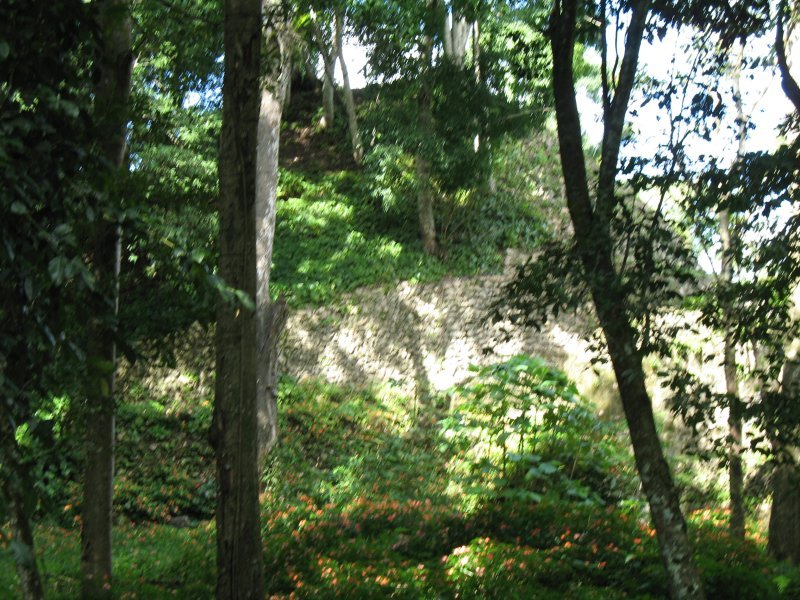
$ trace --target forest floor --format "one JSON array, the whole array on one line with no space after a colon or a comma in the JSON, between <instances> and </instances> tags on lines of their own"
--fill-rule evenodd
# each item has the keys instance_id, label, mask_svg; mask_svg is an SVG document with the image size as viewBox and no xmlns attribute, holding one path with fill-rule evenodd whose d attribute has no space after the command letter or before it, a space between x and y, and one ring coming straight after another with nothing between
<instances>
[{"instance_id":1,"label":"forest floor","mask_svg":"<svg viewBox=\"0 0 800 600\"><path fill-rule=\"evenodd\" d=\"M301 385L283 381L280 402L282 440L265 469L262 502L265 571L269 598L661 598L667 595L654 532L648 523L620 430L605 431L602 443L617 447L615 473L591 484L604 489L609 501L603 502L542 489L538 502L514 494L494 495L473 467L488 467L448 440L445 424L449 413L445 398L420 406L376 394L315 383ZM118 473L115 492L115 593L118 598L213 598L215 583L213 505L213 459L204 437L210 416L209 400L136 401L121 411ZM725 511L711 508L691 511L688 523L710 599L799 598L800 578L798 572L772 562L765 554L762 533L751 529L744 543L727 536ZM49 519L37 527L37 552L50 599L79 597L79 493L75 487L58 520ZM15 598L16 584L10 552L0 554L0 598Z\"/></svg>"}]
</instances>

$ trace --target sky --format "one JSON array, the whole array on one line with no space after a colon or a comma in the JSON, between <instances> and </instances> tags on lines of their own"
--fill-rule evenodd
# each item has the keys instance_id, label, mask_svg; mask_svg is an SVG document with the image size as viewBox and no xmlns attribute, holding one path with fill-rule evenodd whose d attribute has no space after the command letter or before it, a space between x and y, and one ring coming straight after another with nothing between
<instances>
[{"instance_id":1,"label":"sky","mask_svg":"<svg viewBox=\"0 0 800 600\"><path fill-rule=\"evenodd\" d=\"M782 89L776 68L759 67L743 74L741 78L742 95L745 115L750 119L752 126L745 143L745 151L772 151L779 143L777 132L779 125L793 108ZM642 44L639 71L660 80L666 80L685 67L691 58L685 48L689 36L672 30L663 40ZM665 111L659 109L654 102L642 107L635 96L630 106L638 112L627 117L638 134L628 153L651 157L668 138L669 122ZM729 164L735 157L737 145L734 130L734 116L732 108L709 143L693 138L688 153L697 160L701 155L718 158L721 165ZM599 143L602 137L601 110L599 104L584 92L579 97L582 124L589 143ZM766 56L772 39L762 38L750 41L745 50L745 57ZM721 83L719 92L731 108L733 79ZM688 97L706 89L701 83L689 87ZM596 54L588 58L599 64L600 58Z\"/></svg>"},{"instance_id":2,"label":"sky","mask_svg":"<svg viewBox=\"0 0 800 600\"><path fill-rule=\"evenodd\" d=\"M777 70L760 68L753 71L751 79L746 72L742 79L742 92L746 114L750 116L753 126L746 142L746 151L773 150L778 142L776 135L778 125L793 108L782 90ZM640 71L661 79L669 78L673 70L684 68L689 56L684 48L688 40L688 34L679 35L674 29L662 40L643 44L640 57ZM652 104L639 109L637 117L629 116L634 128L640 131L635 144L630 150L644 156L652 155L660 144L664 143L668 125L664 115ZM690 151L696 155L716 156L721 159L723 164L732 160L736 145L733 136L721 132L732 128L732 116L709 145L695 140ZM584 92L579 97L579 106L584 131L590 143L599 143L602 137L601 107ZM348 65L348 72L352 89L359 89L368 83L365 77L366 49L350 38L345 45L345 55ZM748 55L766 55L772 37L750 41L746 50ZM336 74L337 82L341 82L340 70L337 65ZM730 93L731 82L729 80L726 93ZM599 65L599 56L595 55L595 59Z\"/></svg>"}]
</instances>

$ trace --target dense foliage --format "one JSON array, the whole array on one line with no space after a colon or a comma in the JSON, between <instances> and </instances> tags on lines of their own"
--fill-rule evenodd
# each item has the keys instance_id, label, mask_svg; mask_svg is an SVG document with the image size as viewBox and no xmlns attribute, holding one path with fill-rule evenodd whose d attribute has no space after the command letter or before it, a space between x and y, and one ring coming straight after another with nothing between
<instances>
[{"instance_id":1,"label":"dense foliage","mask_svg":"<svg viewBox=\"0 0 800 600\"><path fill-rule=\"evenodd\" d=\"M405 399L317 383L282 382L280 398L283 441L271 457L264 476L267 490L262 496L264 546L269 595L277 597L375 598L390 595L406 598L528 598L642 598L663 597L665 589L652 528L648 525L640 496L631 490L612 499L587 501L561 484L569 474L572 486L596 484L595 474L608 467L607 451L615 453L619 466L631 469L624 441L611 437L602 442L607 452L584 454L582 469L548 477L564 495L546 494L540 501L508 496L502 499L485 486L464 497L462 472L476 464L446 433L461 410L449 411L447 397L416 414ZM115 566L119 598L210 598L214 589L213 526L209 521L214 501L208 497L213 461L203 439L209 408L206 400L194 398L152 400L134 395L121 413L120 468L116 492L119 517ZM690 514L690 524L709 598L793 598L800 585L800 572L769 560L759 544L763 534L755 530L746 543L733 540L724 531L725 511L702 509ZM78 539L74 505L59 506L38 530L40 559L53 598L74 598L78 584L76 550ZM522 358L482 369L483 373L526 373L543 383L571 385L560 374L536 360ZM561 421L560 436L580 444L586 419L597 419L588 415ZM15 583L7 552L0 561L0 594L14 598ZM615 424L595 421L594 428L614 431ZM564 401L552 396L540 399L544 406ZM187 518L164 524L180 514Z\"/></svg>"},{"instance_id":2,"label":"dense foliage","mask_svg":"<svg viewBox=\"0 0 800 600\"><path fill-rule=\"evenodd\" d=\"M773 491L790 522L800 523L797 495L795 459L800 438L797 288L800 277L798 122L800 107L780 124L770 150L746 151L755 116L746 114L741 85L776 70L790 100L797 88L785 55L799 16L789 3L631 1L524 3L489 0L276 2L264 18L267 32L282 19L281 54L293 87L282 121L271 293L294 309L328 304L357 288L499 272L510 251L531 255L494 309L496 318L541 328L565 311L586 311L601 324L592 338L599 362L611 356L627 422L598 416L594 398L584 398L565 374L536 358L519 356L485 367L445 394L412 399L314 382L280 382L281 440L265 465L260 499L268 592L275 597L542 598L661 597L676 590L659 561L665 557L644 502L657 488L645 476L658 466L675 514L689 506L690 540L707 598L791 598L800 595L800 573L767 557L756 508ZM0 9L0 500L0 595L13 597L20 583L9 566L43 572L47 597L70 598L79 594L82 491L81 470L87 455L87 390L98 384L105 399L113 389L114 355L86 358L92 327L122 351L132 380L103 410L116 416L115 597L204 597L214 595L213 519L218 493L208 438L214 399L186 394L162 396L138 376L149 363L174 364L187 330L197 323L213 331L217 303L251 311L254 299L220 278L218 153L221 124L224 4L215 0L137 0L119 3L108 21L132 19L133 84L120 131L124 170L102 157L98 93L105 47L101 2L7 0ZM315 23L333 24L333 15L364 48L369 85L356 93L355 111L364 141L354 160L343 117L322 125L318 56L334 36L308 34ZM675 36L684 47L667 75L636 68L639 41L655 46ZM646 460L661 452L661 413L654 416L649 397L663 383L676 421L665 460ZM99 272L101 230L121 232L121 273ZM583 93L602 110L603 137L596 148L583 136L588 120L573 103ZM720 491L719 466L738 474L740 490ZM432 241L424 239L423 199L430 209ZM655 127L663 135L653 148L639 145ZM742 518L737 536L724 532L736 511ZM739 146L725 158L707 144ZM722 363L725 387L708 374ZM754 468L746 491L742 460ZM37 545L24 533L34 521Z\"/></svg>"}]
</instances>

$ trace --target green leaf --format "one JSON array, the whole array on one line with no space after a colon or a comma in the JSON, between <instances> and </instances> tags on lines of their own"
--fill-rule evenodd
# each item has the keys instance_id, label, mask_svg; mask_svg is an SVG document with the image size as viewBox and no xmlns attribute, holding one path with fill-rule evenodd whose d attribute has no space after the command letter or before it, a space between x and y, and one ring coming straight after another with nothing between
<instances>
[{"instance_id":1,"label":"green leaf","mask_svg":"<svg viewBox=\"0 0 800 600\"><path fill-rule=\"evenodd\" d=\"M4 41L0 41L0 60L4 60L9 57L10 51L10 47L8 43Z\"/></svg>"},{"instance_id":2,"label":"green leaf","mask_svg":"<svg viewBox=\"0 0 800 600\"><path fill-rule=\"evenodd\" d=\"M543 474L547 475L555 473L558 469L558 466L553 463L549 462L543 462L539 464L539 469Z\"/></svg>"},{"instance_id":3,"label":"green leaf","mask_svg":"<svg viewBox=\"0 0 800 600\"><path fill-rule=\"evenodd\" d=\"M10 209L12 213L20 215L27 214L28 210L26 205L19 201L15 201L11 204Z\"/></svg>"},{"instance_id":4,"label":"green leaf","mask_svg":"<svg viewBox=\"0 0 800 600\"><path fill-rule=\"evenodd\" d=\"M61 285L67 277L68 260L63 256L56 256L49 262L48 269L51 279L55 285Z\"/></svg>"},{"instance_id":5,"label":"green leaf","mask_svg":"<svg viewBox=\"0 0 800 600\"><path fill-rule=\"evenodd\" d=\"M58 237L63 239L71 235L72 231L71 225L67 223L63 223L53 228L53 234Z\"/></svg>"}]
</instances>

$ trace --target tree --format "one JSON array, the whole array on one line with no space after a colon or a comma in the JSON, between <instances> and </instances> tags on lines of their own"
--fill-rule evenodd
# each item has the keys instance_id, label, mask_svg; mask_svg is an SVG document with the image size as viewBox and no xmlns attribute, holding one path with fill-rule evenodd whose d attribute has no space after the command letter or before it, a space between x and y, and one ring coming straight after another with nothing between
<instances>
[{"instance_id":1,"label":"tree","mask_svg":"<svg viewBox=\"0 0 800 600\"><path fill-rule=\"evenodd\" d=\"M38 415L38 409L47 406L49 395L65 392L65 378L53 373L53 364L67 365L67 369L78 371L83 367L78 355L70 350L79 343L79 337L70 324L75 307L95 283L83 260L86 247L80 231L94 207L90 176L98 167L90 150L90 100L85 80L85 65L90 63L95 47L88 9L83 2L37 3L11 1L0 7L0 21L11 25L0 31L0 183L4 192L0 197L0 319L3 325L0 335L0 515L11 524L12 547L24 599L43 598L43 585L38 571L31 518L36 498L33 466L17 434L23 430L49 448L54 448L51 423Z\"/></svg>"},{"instance_id":2,"label":"tree","mask_svg":"<svg viewBox=\"0 0 800 600\"><path fill-rule=\"evenodd\" d=\"M312 37L323 62L323 116L321 124L324 129L332 126L335 114L335 82L334 78L336 59L335 39L330 32L330 25L324 15L319 15L316 9L311 8L310 13L312 28Z\"/></svg>"},{"instance_id":3,"label":"tree","mask_svg":"<svg viewBox=\"0 0 800 600\"><path fill-rule=\"evenodd\" d=\"M256 164L260 98L260 87L262 10L260 0L226 0L224 7L224 46L223 115L218 168L220 185L219 206L219 275L230 287L241 291L242 302L233 302L224 296L218 301L216 343L217 356L214 412L210 436L217 463L217 598L263 598L263 567L260 529L257 403L257 326L254 302L257 290L255 242L256 228Z\"/></svg>"},{"instance_id":4,"label":"tree","mask_svg":"<svg viewBox=\"0 0 800 600\"><path fill-rule=\"evenodd\" d=\"M117 215L113 212L99 213L91 234L91 267L100 293L93 295L90 303L87 326L86 445L81 540L82 547L83 595L88 598L111 597L112 518L115 421L114 393L116 362L115 324L118 309L118 282L120 266L120 233ZM131 42L132 30L127 0L109 0L97 5L97 20L101 38L97 82L95 86L95 116L98 145L106 165L105 190L116 208L120 206L122 170L127 167L126 133L133 58Z\"/></svg>"},{"instance_id":5,"label":"tree","mask_svg":"<svg viewBox=\"0 0 800 600\"><path fill-rule=\"evenodd\" d=\"M415 162L417 193L417 210L420 236L424 252L433 256L439 253L434 215L434 192L431 179L431 168L430 161L424 149L424 143L421 139L415 157ZM422 131L431 131L433 127L432 102L433 32L432 14L436 12L436 0L428 0L426 6L428 14L422 23L423 30L417 51L420 57L420 80L417 119Z\"/></svg>"},{"instance_id":6,"label":"tree","mask_svg":"<svg viewBox=\"0 0 800 600\"><path fill-rule=\"evenodd\" d=\"M775 439L773 444L779 459L772 476L772 486L773 500L770 517L768 548L777 559L788 559L796 564L800 564L800 498L797 491L800 480L800 471L796 463L797 459L790 445ZM783 90L795 108L794 118L800 120L800 87L790 71L786 56L784 30L785 22L788 17L787 2L782 0L778 7L775 48ZM782 371L781 386L784 398L791 404L796 404L800 393L800 369L797 362L797 353L795 349L787 355ZM797 223L789 222L785 230L787 234L783 248L789 248L790 261L798 261L798 249L796 236L792 235ZM797 267L795 265L793 282L796 287L798 279ZM792 184L795 188L799 185L796 180ZM800 135L795 141L796 146L800 141ZM790 220L795 221L797 214Z\"/></svg>"},{"instance_id":7,"label":"tree","mask_svg":"<svg viewBox=\"0 0 800 600\"><path fill-rule=\"evenodd\" d=\"M221 117L219 91L222 73L222 8L216 1L196 2L189 8L179 3L145 0L133 4L134 44L137 55L130 102L129 154L135 167L128 172L125 190L127 215L120 285L124 302L120 304L119 329L139 361L170 359L174 339L195 322L213 323L218 281L212 270L217 261L216 227L217 157Z\"/></svg>"},{"instance_id":8,"label":"tree","mask_svg":"<svg viewBox=\"0 0 800 600\"><path fill-rule=\"evenodd\" d=\"M679 413L694 428L708 428L715 420L715 409L728 410L728 429L726 439L711 442L728 464L731 511L730 527L733 535L744 538L743 470L742 465L743 427L749 419L771 441L767 446L758 442L766 438L758 432L751 441L752 447L772 456L777 463L773 480L776 514L786 510L787 521L771 528L780 546L791 537L784 534L793 530L791 495L784 487L790 480L791 460L787 460L797 428L797 416L784 409L792 388L787 352L796 335L797 326L788 309L796 282L796 247L791 220L782 227L774 215L776 207L794 204L792 187L797 170L796 141L771 152L745 152L745 142L750 124L744 108L741 86L744 68L762 70L768 61L752 54L748 40L782 30L780 11L777 24L766 3L744 9L744 4L720 4L699 23L687 18L698 33L696 44L709 52L699 72L708 79L698 85L691 102L692 112L674 120L692 121L699 136L721 135L720 124L727 113L721 90L725 76L731 78L733 90L729 104L733 104L735 156L729 167L721 166L717 160L684 162L681 175L671 179L670 186L681 182L685 193L684 206L701 243L718 243L720 268L712 286L699 286L693 304L701 309L701 322L722 335L726 393L717 395L688 371L673 373L672 384ZM784 80L788 72L781 48L783 34L777 32L775 54L787 94L791 98L792 85ZM749 346L757 356L756 367L748 372L735 358ZM754 378L757 390L750 399L740 395L739 380L743 374ZM746 241L758 235L759 244ZM700 125L707 119L714 125Z\"/></svg>"},{"instance_id":9,"label":"tree","mask_svg":"<svg viewBox=\"0 0 800 600\"><path fill-rule=\"evenodd\" d=\"M339 63L342 76L342 95L348 122L348 129L351 141L353 158L357 166L362 164L364 150L358 123L353 94L350 83L347 65L344 54L343 32L345 27L346 11L340 6L334 14L334 51Z\"/></svg>"},{"instance_id":10,"label":"tree","mask_svg":"<svg viewBox=\"0 0 800 600\"><path fill-rule=\"evenodd\" d=\"M788 560L795 564L800 563L800 498L797 492L799 476L797 465L796 448L774 439L773 446L776 456L776 463L771 477L772 489L772 503L768 531L768 551L779 560ZM799 365L796 350L786 358L781 377L781 396L791 403L796 403L800 393L800 363Z\"/></svg>"},{"instance_id":11,"label":"tree","mask_svg":"<svg viewBox=\"0 0 800 600\"><path fill-rule=\"evenodd\" d=\"M255 212L255 246L257 279L255 301L257 329L257 357L258 465L262 465L265 457L277 440L277 378L278 344L287 316L287 306L283 299L273 302L269 291L277 205L278 163L282 112L290 81L291 69L291 24L283 5L276 0L264 0L263 7L267 20L265 35L266 46L258 123Z\"/></svg>"},{"instance_id":12,"label":"tree","mask_svg":"<svg viewBox=\"0 0 800 600\"><path fill-rule=\"evenodd\" d=\"M585 286L598 318L617 383L639 473L655 526L671 598L703 598L702 586L694 563L678 496L656 430L651 401L646 387L642 360L646 349L635 327L631 283L624 278L615 259L614 219L622 210L622 195L617 182L620 150L629 102L636 78L639 54L649 14L650 1L640 0L625 4L629 14L623 54L620 59L615 81L606 68L606 2L600 4L600 36L603 60L602 71L603 133L598 174L593 195L590 188L575 91L574 60L580 14L579 3L574 0L557 0L553 3L549 31L553 62L553 94L555 102L560 155L568 208L574 232L570 247L560 257L575 263L574 281ZM554 303L558 307L565 303L563 296ZM558 258L551 255L547 257L551 263ZM647 262L646 253L639 260Z\"/></svg>"},{"instance_id":13,"label":"tree","mask_svg":"<svg viewBox=\"0 0 800 600\"><path fill-rule=\"evenodd\" d=\"M369 48L368 65L371 76L386 81L370 112L374 120L364 128L373 130L373 142L364 159L368 170L375 170L382 176L412 167L402 177L384 177L413 182L413 189L403 190L403 197L415 201L417 230L425 253L446 255L437 220L460 199L486 186L491 170L491 143L500 137L536 123L549 96L538 94L537 84L542 78L546 45L535 20L542 12L508 2L411 2L397 0L381 3L358 3L351 19L362 42ZM480 35L488 42L486 53L474 38L470 48L468 23L485 18L486 24Z\"/></svg>"},{"instance_id":14,"label":"tree","mask_svg":"<svg viewBox=\"0 0 800 600\"><path fill-rule=\"evenodd\" d=\"M781 79L782 86L786 95L794 106L796 111L800 114L800 87L790 71L790 67L788 63L786 51L786 42L785 32L786 22L789 17L789 11L787 0L781 0L777 8L776 23L777 21L775 47L777 62Z\"/></svg>"}]
</instances>

